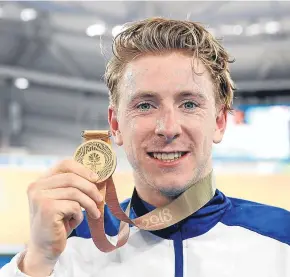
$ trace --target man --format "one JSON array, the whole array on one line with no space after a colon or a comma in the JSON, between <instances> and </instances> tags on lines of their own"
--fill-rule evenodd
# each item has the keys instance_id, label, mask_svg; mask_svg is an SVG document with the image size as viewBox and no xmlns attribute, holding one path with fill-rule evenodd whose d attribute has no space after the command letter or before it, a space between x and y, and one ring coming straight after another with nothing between
<instances>
[{"instance_id":1,"label":"man","mask_svg":"<svg viewBox=\"0 0 290 277\"><path fill-rule=\"evenodd\" d=\"M177 224L158 231L144 231L132 226L128 244L108 254L99 251L91 240L87 221L87 217L100 218L100 212L95 205L103 200L95 185L98 180L88 169L73 161L64 161L31 185L28 191L31 219L31 239L25 252L19 254L0 271L2 276L53 276L57 277L98 276L176 276L215 277L236 276L290 277L290 216L287 211L277 208L238 199L228 198L218 190L206 205ZM154 18L132 23L116 38L113 45L114 55L107 67L105 77L110 93L109 124L116 144L124 147L129 161L132 165L136 190L132 200L131 217L136 218L173 201L203 178L210 175L212 170L212 144L221 141L226 128L227 112L231 110L233 95L233 84L229 74L229 56L223 47L199 24L191 22ZM119 223L106 207L105 212L105 228L108 235L113 236L117 234ZM128 206L129 200L121 204L124 209ZM76 235L67 239L74 228ZM86 210L83 217L81 206Z\"/></svg>"}]
</instances>

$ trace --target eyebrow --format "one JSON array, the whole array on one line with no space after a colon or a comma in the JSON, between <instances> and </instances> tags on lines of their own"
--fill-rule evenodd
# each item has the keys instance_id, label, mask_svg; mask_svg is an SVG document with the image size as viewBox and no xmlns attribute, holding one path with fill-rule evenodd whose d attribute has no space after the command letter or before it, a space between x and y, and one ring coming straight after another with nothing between
<instances>
[{"instance_id":1,"label":"eyebrow","mask_svg":"<svg viewBox=\"0 0 290 277\"><path fill-rule=\"evenodd\" d=\"M153 91L137 91L137 93L136 93L130 97L129 98L129 103L131 103L137 100L141 100L156 99L160 99L160 97L158 93ZM175 98L178 99L189 97L193 97L198 98L203 101L209 100L208 99L208 97L203 93L199 91L191 91L186 90L178 92Z\"/></svg>"},{"instance_id":2,"label":"eyebrow","mask_svg":"<svg viewBox=\"0 0 290 277\"><path fill-rule=\"evenodd\" d=\"M154 99L158 99L160 98L158 94L158 93L151 91L137 91L137 93L136 93L130 97L129 96L129 101L127 102L131 103L137 100L137 99L140 100Z\"/></svg>"},{"instance_id":3,"label":"eyebrow","mask_svg":"<svg viewBox=\"0 0 290 277\"><path fill-rule=\"evenodd\" d=\"M200 91L182 91L180 92L176 95L176 97L177 99L189 97L194 97L198 98L203 101L209 100L208 99L208 98L205 94Z\"/></svg>"}]
</instances>

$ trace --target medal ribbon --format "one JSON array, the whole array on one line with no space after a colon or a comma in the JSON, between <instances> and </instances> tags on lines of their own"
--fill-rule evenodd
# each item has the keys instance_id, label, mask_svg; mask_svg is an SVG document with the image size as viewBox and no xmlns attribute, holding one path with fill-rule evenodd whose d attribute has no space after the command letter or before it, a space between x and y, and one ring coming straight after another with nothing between
<instances>
[{"instance_id":1,"label":"medal ribbon","mask_svg":"<svg viewBox=\"0 0 290 277\"><path fill-rule=\"evenodd\" d=\"M129 216L131 205L131 200L125 212L124 212L120 206L112 176L108 176L108 178L102 182L96 184L106 203L113 215L120 220L120 224L117 244L114 245L107 239L104 228L104 202L97 204L97 206L101 213L100 219L93 219L88 215L88 222L92 238L97 248L103 252L110 252L124 245L128 241L130 230L129 224L133 225L139 228L139 229L151 231L163 229L179 222L192 214L204 206L213 198L215 191L215 186L212 177L212 172L205 177L190 187L176 199L163 207L158 208L140 217L134 219L130 219ZM109 131L97 131L84 131L82 136L86 142L96 140L102 140L111 146Z\"/></svg>"}]
</instances>

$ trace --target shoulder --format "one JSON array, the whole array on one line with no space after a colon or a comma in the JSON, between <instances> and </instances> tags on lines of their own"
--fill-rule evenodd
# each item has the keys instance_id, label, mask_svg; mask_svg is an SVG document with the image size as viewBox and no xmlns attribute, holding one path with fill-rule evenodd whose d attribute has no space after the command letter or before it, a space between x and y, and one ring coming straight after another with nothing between
<instances>
[{"instance_id":1,"label":"shoulder","mask_svg":"<svg viewBox=\"0 0 290 277\"><path fill-rule=\"evenodd\" d=\"M286 210L276 207L250 201L234 198L229 198L233 206L226 212L221 221L224 224L228 226L239 226L260 234L290 245L290 212Z\"/></svg>"}]
</instances>

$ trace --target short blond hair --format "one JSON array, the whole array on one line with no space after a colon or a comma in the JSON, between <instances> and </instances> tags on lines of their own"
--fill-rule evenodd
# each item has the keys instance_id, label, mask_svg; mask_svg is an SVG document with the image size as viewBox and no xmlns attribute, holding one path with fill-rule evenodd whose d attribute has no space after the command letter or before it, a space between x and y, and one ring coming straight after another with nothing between
<instances>
[{"instance_id":1,"label":"short blond hair","mask_svg":"<svg viewBox=\"0 0 290 277\"><path fill-rule=\"evenodd\" d=\"M107 86L109 90L110 104L117 107L119 100L119 84L124 72L126 65L136 57L145 54L150 54L162 53L162 51L185 51L194 57L202 61L211 74L216 90L216 101L221 104L226 111L231 111L234 94L234 83L231 78L229 71L229 63L233 61L229 60L229 55L220 42L211 35L202 24L196 22L166 19L167 18L150 18L125 25L122 32L117 35L114 39L112 47L113 55L107 65L104 77Z\"/></svg>"}]
</instances>

